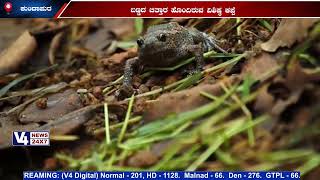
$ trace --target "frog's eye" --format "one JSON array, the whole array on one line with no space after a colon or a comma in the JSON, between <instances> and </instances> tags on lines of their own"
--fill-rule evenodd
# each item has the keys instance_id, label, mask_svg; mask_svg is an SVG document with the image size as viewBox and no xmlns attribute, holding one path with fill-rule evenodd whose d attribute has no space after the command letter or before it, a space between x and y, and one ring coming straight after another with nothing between
<instances>
[{"instance_id":1,"label":"frog's eye","mask_svg":"<svg viewBox=\"0 0 320 180\"><path fill-rule=\"evenodd\" d=\"M141 38L140 37L137 41L138 46L140 47L144 44L144 40Z\"/></svg>"},{"instance_id":2,"label":"frog's eye","mask_svg":"<svg viewBox=\"0 0 320 180\"><path fill-rule=\"evenodd\" d=\"M166 35L165 34L161 34L158 36L158 40L164 42L166 41Z\"/></svg>"}]
</instances>

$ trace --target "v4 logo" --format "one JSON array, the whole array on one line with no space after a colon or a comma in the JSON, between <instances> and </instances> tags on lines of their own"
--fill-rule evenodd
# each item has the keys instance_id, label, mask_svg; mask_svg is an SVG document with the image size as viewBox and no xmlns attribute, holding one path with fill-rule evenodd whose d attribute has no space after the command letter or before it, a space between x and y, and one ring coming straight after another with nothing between
<instances>
[{"instance_id":1,"label":"v4 logo","mask_svg":"<svg viewBox=\"0 0 320 180\"><path fill-rule=\"evenodd\" d=\"M12 136L12 145L15 146L50 146L50 135L49 131L13 131Z\"/></svg>"},{"instance_id":2,"label":"v4 logo","mask_svg":"<svg viewBox=\"0 0 320 180\"><path fill-rule=\"evenodd\" d=\"M30 136L29 132L19 132L15 131L14 133L13 131L12 141L12 145L15 146L25 146L29 145L30 141Z\"/></svg>"}]
</instances>

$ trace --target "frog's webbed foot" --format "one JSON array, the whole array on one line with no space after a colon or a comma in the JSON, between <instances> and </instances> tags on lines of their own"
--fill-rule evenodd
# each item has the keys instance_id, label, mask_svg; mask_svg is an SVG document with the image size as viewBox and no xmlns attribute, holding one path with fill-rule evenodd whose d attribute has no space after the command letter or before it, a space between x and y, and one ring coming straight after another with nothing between
<instances>
[{"instance_id":1,"label":"frog's webbed foot","mask_svg":"<svg viewBox=\"0 0 320 180\"><path fill-rule=\"evenodd\" d=\"M138 68L138 57L137 57L127 60L126 62L124 70L124 74L123 83L121 87L116 92L116 97L119 99L123 99L132 95L134 91L133 87L132 86L132 80L135 72Z\"/></svg>"},{"instance_id":2,"label":"frog's webbed foot","mask_svg":"<svg viewBox=\"0 0 320 180\"><path fill-rule=\"evenodd\" d=\"M195 71L191 74L195 74L194 73L202 71L204 66L204 59L203 55L204 51L202 44L203 43L200 43L196 45L191 45L187 46L188 51L194 54L195 58L196 66L195 70L192 71Z\"/></svg>"},{"instance_id":3,"label":"frog's webbed foot","mask_svg":"<svg viewBox=\"0 0 320 180\"><path fill-rule=\"evenodd\" d=\"M115 95L118 100L122 100L126 98L131 96L134 92L135 91L133 87L131 86L123 85L116 91Z\"/></svg>"}]
</instances>

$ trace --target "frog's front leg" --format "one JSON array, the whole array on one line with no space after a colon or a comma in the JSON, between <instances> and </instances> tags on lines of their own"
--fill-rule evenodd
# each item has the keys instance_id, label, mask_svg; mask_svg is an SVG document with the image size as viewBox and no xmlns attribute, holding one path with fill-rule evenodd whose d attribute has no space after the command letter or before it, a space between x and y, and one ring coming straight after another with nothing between
<instances>
[{"instance_id":1,"label":"frog's front leg","mask_svg":"<svg viewBox=\"0 0 320 180\"><path fill-rule=\"evenodd\" d=\"M138 63L138 57L133 57L135 58L128 59L126 62L124 70L124 74L123 85L126 86L131 86L132 84L132 82L133 76L137 69Z\"/></svg>"},{"instance_id":2,"label":"frog's front leg","mask_svg":"<svg viewBox=\"0 0 320 180\"><path fill-rule=\"evenodd\" d=\"M123 99L132 95L134 90L132 84L133 77L138 68L138 57L134 57L126 61L125 67L124 70L124 74L123 83L119 90L116 93L117 98L119 99Z\"/></svg>"},{"instance_id":3,"label":"frog's front leg","mask_svg":"<svg viewBox=\"0 0 320 180\"><path fill-rule=\"evenodd\" d=\"M199 72L203 70L204 64L204 55L203 57L204 51L202 43L198 43L200 44L193 45L189 45L186 47L188 51L192 53L194 55L196 64L196 72Z\"/></svg>"}]
</instances>

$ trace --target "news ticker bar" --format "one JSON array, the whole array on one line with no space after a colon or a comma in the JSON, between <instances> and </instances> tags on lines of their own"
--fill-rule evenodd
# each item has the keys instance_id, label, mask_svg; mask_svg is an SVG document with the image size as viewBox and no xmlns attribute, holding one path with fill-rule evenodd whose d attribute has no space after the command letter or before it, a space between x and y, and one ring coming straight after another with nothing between
<instances>
[{"instance_id":1,"label":"news ticker bar","mask_svg":"<svg viewBox=\"0 0 320 180\"><path fill-rule=\"evenodd\" d=\"M147 171L139 172L104 172L92 171L88 172L82 171L56 171L58 172L50 171L28 171L23 173L23 180L104 180L108 179L119 180L131 180L135 179L156 180L165 180L169 179L186 180L203 180L207 179L214 180L300 180L300 172L287 171L283 172L270 171L268 172L250 172L246 171L234 172L207 172L203 171L187 172L180 171L174 172L173 171L167 172L151 172Z\"/></svg>"},{"instance_id":2,"label":"news ticker bar","mask_svg":"<svg viewBox=\"0 0 320 180\"><path fill-rule=\"evenodd\" d=\"M304 2L264 1L107 1L89 1L71 1L63 12L57 17L320 17L320 2Z\"/></svg>"},{"instance_id":3,"label":"news ticker bar","mask_svg":"<svg viewBox=\"0 0 320 180\"><path fill-rule=\"evenodd\" d=\"M61 0L57 1L47 0L5 0L0 2L0 17L5 18L27 17L32 18L40 17L49 18L94 17L178 17L320 17L320 13L319 9L320 5L320 1L208 1L143 1L139 0L123 1L108 0L104 1L89 1Z\"/></svg>"}]
</instances>

